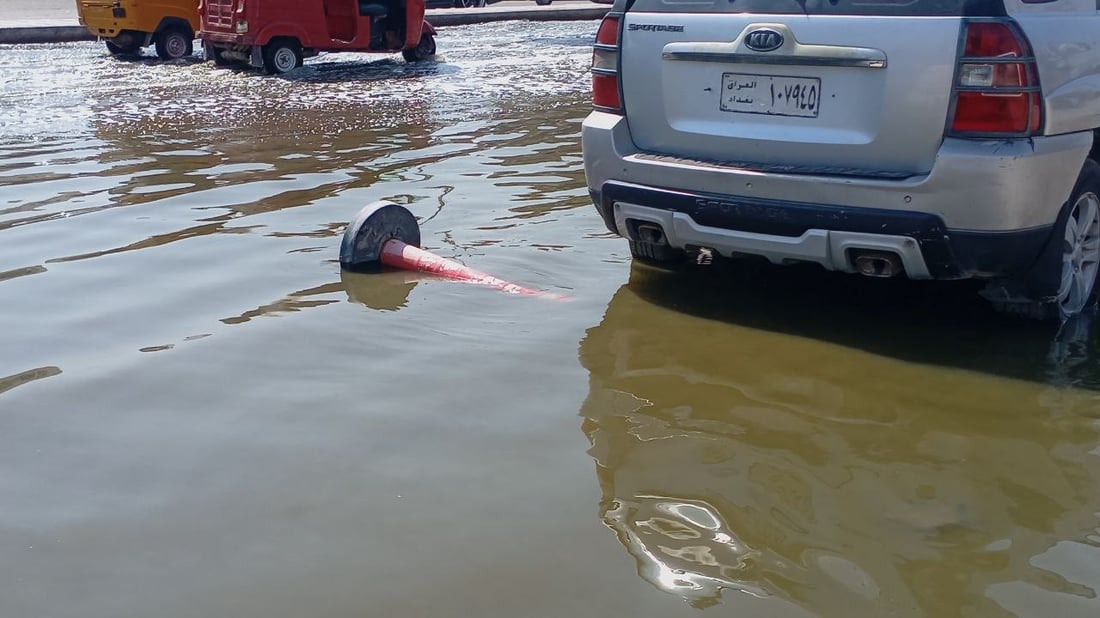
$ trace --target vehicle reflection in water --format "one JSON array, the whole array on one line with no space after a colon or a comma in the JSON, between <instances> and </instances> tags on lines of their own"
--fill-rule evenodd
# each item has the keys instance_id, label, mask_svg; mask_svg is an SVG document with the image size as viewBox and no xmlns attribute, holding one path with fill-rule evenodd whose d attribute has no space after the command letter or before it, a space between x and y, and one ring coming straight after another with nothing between
<instances>
[{"instance_id":1,"label":"vehicle reflection in water","mask_svg":"<svg viewBox=\"0 0 1100 618\"><path fill-rule=\"evenodd\" d=\"M1098 557L1100 402L1096 392L1065 385L1096 387L1095 343L1085 338L1051 343L1053 331L1013 321L997 321L979 304L968 304L970 290L877 282L772 269L722 280L694 272L669 275L635 265L630 280L613 297L600 324L588 331L580 346L580 359L590 375L590 392L580 412L601 488L600 516L634 558L644 580L701 608L720 603L724 589L784 599L822 616L879 616L1034 615L1043 608L1057 615L1097 615Z\"/></svg>"}]
</instances>

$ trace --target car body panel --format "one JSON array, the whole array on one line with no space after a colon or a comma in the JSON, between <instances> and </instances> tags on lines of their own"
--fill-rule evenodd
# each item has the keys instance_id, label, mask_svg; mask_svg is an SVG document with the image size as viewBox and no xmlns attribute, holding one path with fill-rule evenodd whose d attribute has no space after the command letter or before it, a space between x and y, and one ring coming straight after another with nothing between
<instances>
[{"instance_id":1,"label":"car body panel","mask_svg":"<svg viewBox=\"0 0 1100 618\"><path fill-rule=\"evenodd\" d=\"M923 173L930 169L939 146L950 102L960 19L948 17L925 18L846 16L794 16L743 14L680 14L627 12L621 36L621 75L624 103L634 141L641 150L713 160L787 164L797 166L839 165L866 170ZM795 106L781 106L784 87L790 88L821 87L801 104L815 103L814 117L778 114L806 113ZM782 46L767 52L753 52L748 36L767 29L782 36ZM767 97L771 90L771 104L762 112L724 111L728 99L757 102L740 106L760 110L759 97ZM869 66L825 66L821 63L850 59L861 51ZM761 82L744 97L730 88L758 84L757 79L771 81L769 89ZM683 29L671 32L646 29L663 26ZM904 53L919 46L921 54Z\"/></svg>"},{"instance_id":2,"label":"car body panel","mask_svg":"<svg viewBox=\"0 0 1100 618\"><path fill-rule=\"evenodd\" d=\"M1049 226L1057 215L1093 142L1091 131L1021 140L980 140L944 139L929 173L901 179L786 173L763 173L754 170L646 155L633 144L628 123L622 116L594 111L582 124L582 143L588 187L597 191L606 181L615 180L710 193L775 200L804 201L844 207L926 212L940 217L949 229L964 231L1007 232Z\"/></svg>"},{"instance_id":3,"label":"car body panel","mask_svg":"<svg viewBox=\"0 0 1100 618\"><path fill-rule=\"evenodd\" d=\"M190 27L192 34L199 30L199 21L197 0L78 0L76 4L79 22L93 34L106 39L112 39L127 31L151 34L156 32L169 20L175 20L175 23L184 22ZM115 17L115 9L122 11L122 16Z\"/></svg>"},{"instance_id":4,"label":"car body panel","mask_svg":"<svg viewBox=\"0 0 1100 618\"><path fill-rule=\"evenodd\" d=\"M1045 103L1044 112L1044 133L1049 135L1100 128L1100 42L1097 37L1097 29L1100 21L1095 0L1058 0L1040 5L1023 3L1018 0L1006 0L1006 7L1031 43L1036 59Z\"/></svg>"}]
</instances>

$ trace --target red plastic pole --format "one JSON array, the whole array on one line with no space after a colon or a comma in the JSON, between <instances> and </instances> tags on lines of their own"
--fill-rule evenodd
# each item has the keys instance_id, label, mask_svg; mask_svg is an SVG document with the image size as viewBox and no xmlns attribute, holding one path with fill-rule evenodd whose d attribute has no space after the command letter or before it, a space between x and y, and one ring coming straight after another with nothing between
<instances>
[{"instance_id":1,"label":"red plastic pole","mask_svg":"<svg viewBox=\"0 0 1100 618\"><path fill-rule=\"evenodd\" d=\"M395 268L430 273L454 280L488 286L512 294L535 296L560 300L569 300L569 297L548 292L530 289L492 276L468 267L460 263L441 257L392 237L383 244L379 259L382 264Z\"/></svg>"}]
</instances>

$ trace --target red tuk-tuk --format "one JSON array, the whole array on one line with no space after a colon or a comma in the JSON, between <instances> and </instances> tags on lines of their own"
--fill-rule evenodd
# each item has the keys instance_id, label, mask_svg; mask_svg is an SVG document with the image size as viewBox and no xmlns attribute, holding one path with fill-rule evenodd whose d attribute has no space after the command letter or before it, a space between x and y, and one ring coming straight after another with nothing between
<instances>
[{"instance_id":1,"label":"red tuk-tuk","mask_svg":"<svg viewBox=\"0 0 1100 618\"><path fill-rule=\"evenodd\" d=\"M200 29L205 58L219 65L242 63L265 69L270 74L284 73L302 65L303 58L313 56L319 52L352 51L359 52L400 53L410 62L428 59L436 53L435 30L424 18L425 8L424 0L199 0Z\"/></svg>"}]
</instances>

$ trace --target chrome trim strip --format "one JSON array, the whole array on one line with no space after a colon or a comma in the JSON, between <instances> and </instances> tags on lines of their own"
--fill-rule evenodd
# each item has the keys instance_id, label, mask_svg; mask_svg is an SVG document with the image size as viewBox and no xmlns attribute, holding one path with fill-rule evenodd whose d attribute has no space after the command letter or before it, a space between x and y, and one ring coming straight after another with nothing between
<instances>
[{"instance_id":1,"label":"chrome trim strip","mask_svg":"<svg viewBox=\"0 0 1100 618\"><path fill-rule=\"evenodd\" d=\"M728 63L813 66L834 67L848 67L881 69L886 67L885 55L881 58L774 55L732 52L674 51L666 51L662 53L663 60Z\"/></svg>"},{"instance_id":2,"label":"chrome trim strip","mask_svg":"<svg viewBox=\"0 0 1100 618\"><path fill-rule=\"evenodd\" d=\"M789 27L784 24L756 23L747 25L734 39L727 41L677 41L666 44L662 50L662 58L671 61L691 61L702 62L843 67L882 69L887 67L887 54L881 49L864 47L816 44L804 44L798 41ZM769 29L779 33L783 38L783 44L775 50L761 52L750 49L745 41L752 32L762 29Z\"/></svg>"}]
</instances>

